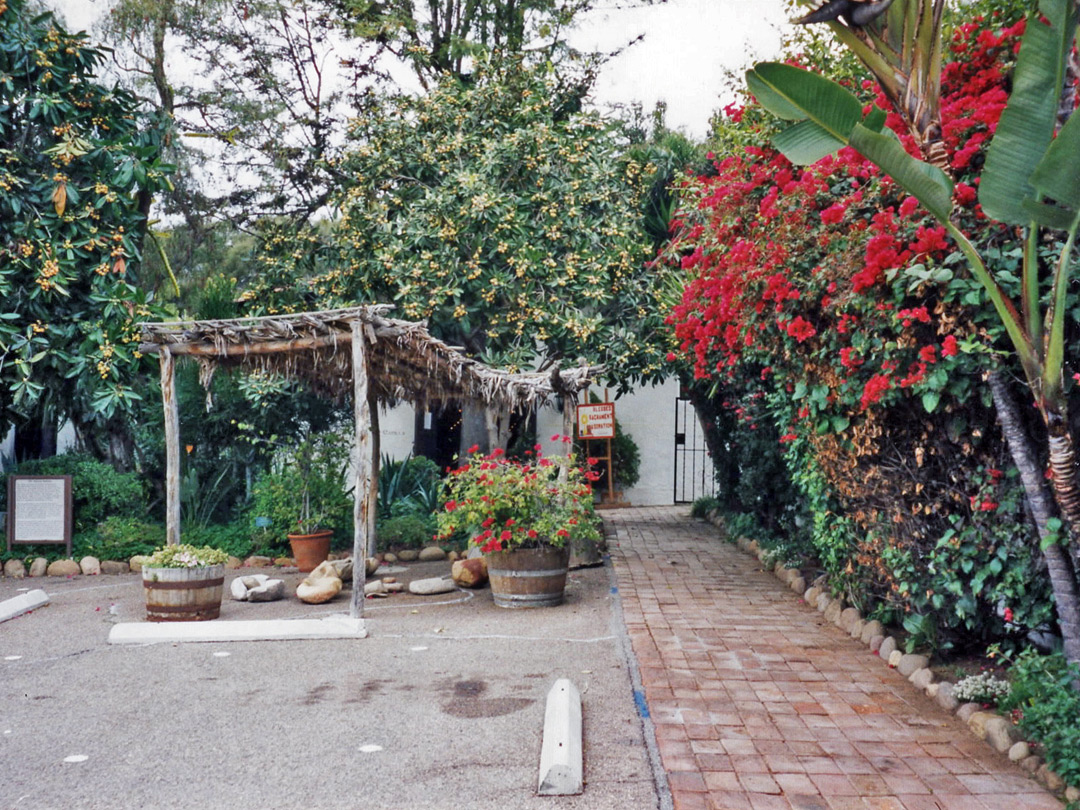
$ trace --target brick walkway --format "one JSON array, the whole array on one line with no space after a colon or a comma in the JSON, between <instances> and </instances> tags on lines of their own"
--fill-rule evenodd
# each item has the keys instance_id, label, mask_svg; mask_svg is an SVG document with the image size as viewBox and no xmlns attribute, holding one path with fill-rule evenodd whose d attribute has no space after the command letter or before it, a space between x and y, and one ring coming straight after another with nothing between
<instances>
[{"instance_id":1,"label":"brick walkway","mask_svg":"<svg viewBox=\"0 0 1080 810\"><path fill-rule=\"evenodd\" d=\"M1059 810L1062 804L860 644L821 617L745 553L721 539L713 526L690 519L687 507L616 509L604 514L623 610L676 810Z\"/></svg>"}]
</instances>

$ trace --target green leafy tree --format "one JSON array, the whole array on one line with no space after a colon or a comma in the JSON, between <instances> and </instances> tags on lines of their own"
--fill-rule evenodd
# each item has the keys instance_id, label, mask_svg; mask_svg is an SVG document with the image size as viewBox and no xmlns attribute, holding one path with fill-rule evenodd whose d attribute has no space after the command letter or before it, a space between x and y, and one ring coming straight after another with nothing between
<instances>
[{"instance_id":1,"label":"green leafy tree","mask_svg":"<svg viewBox=\"0 0 1080 810\"><path fill-rule=\"evenodd\" d=\"M0 298L5 302L0 318L0 434L13 424L35 423L51 427L69 417L82 434L118 418L139 396L134 383L139 367L135 322L152 315L151 305L136 278L150 195L168 186L171 167L160 160L163 128L160 120L141 115L135 97L120 88L107 86L97 77L105 58L103 52L88 45L85 35L67 33L51 14L33 15L24 0L0 2Z\"/></svg>"},{"instance_id":2,"label":"green leafy tree","mask_svg":"<svg viewBox=\"0 0 1080 810\"><path fill-rule=\"evenodd\" d=\"M665 271L647 266L648 241L641 228L642 201L652 169L629 159L619 128L592 114L574 111L576 91L560 92L557 78L543 69L528 69L516 61L483 64L470 84L448 77L428 95L391 97L377 116L354 122L353 142L339 171L353 179L340 198L341 219L327 235L310 232L297 239L279 229L267 235L258 283L247 292L248 299L269 311L375 300L396 302L405 318L427 318L435 333L498 365L576 363L580 358L607 363L621 380L651 375L661 367L662 313L655 294Z\"/></svg>"},{"instance_id":3,"label":"green leafy tree","mask_svg":"<svg viewBox=\"0 0 1080 810\"><path fill-rule=\"evenodd\" d=\"M472 72L473 61L481 52L494 51L518 55L527 53L534 62L558 62L581 58L581 54L568 47L565 35L580 14L593 6L592 0L495 0L489 3L470 0L437 0L420 5L408 0L393 0L377 3L366 0L344 0L357 33L377 43L412 67L418 79L426 90L438 84L446 74L462 79Z\"/></svg>"},{"instance_id":4,"label":"green leafy tree","mask_svg":"<svg viewBox=\"0 0 1080 810\"><path fill-rule=\"evenodd\" d=\"M304 221L325 204L335 177L327 171L340 146L347 116L361 113L365 84L374 77L378 48L345 34L342 8L331 0L119 0L103 23L103 32L117 47L115 58L133 87L176 123L172 149L186 170L166 210L182 214L189 225L202 233L209 222L226 216L242 226L264 213ZM168 55L174 48L185 52L184 73L170 73ZM197 178L208 168L213 173L213 185Z\"/></svg>"}]
</instances>

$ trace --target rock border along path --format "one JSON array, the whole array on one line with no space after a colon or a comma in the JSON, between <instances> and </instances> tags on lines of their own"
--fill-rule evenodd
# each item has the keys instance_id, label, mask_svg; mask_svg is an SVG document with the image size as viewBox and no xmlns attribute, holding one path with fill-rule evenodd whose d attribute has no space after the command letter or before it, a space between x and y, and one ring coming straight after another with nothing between
<instances>
[{"instance_id":1,"label":"rock border along path","mask_svg":"<svg viewBox=\"0 0 1080 810\"><path fill-rule=\"evenodd\" d=\"M691 519L687 507L649 507L609 511L604 516L625 621L639 665L647 703L676 810L1062 810L1062 803L900 675L792 593L755 559L723 540L714 526Z\"/></svg>"}]
</instances>

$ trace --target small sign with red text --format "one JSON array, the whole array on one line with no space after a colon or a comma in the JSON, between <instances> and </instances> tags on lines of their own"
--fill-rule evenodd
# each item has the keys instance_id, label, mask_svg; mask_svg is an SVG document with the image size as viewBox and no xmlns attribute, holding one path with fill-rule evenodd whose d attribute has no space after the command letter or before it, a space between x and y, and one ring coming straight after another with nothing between
<instances>
[{"instance_id":1,"label":"small sign with red text","mask_svg":"<svg viewBox=\"0 0 1080 810\"><path fill-rule=\"evenodd\" d=\"M614 403L577 405L578 439L595 439L614 438L615 432L615 408Z\"/></svg>"}]
</instances>

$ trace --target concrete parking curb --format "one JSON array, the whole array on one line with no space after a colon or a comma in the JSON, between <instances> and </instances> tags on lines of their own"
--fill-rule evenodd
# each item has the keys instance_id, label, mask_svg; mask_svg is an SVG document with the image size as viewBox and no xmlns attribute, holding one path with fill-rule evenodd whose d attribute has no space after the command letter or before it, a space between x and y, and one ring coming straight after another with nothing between
<instances>
[{"instance_id":1,"label":"concrete parking curb","mask_svg":"<svg viewBox=\"0 0 1080 810\"><path fill-rule=\"evenodd\" d=\"M40 589L36 589L0 602L0 622L6 621L45 605L49 603L50 598L46 592Z\"/></svg>"},{"instance_id":2,"label":"concrete parking curb","mask_svg":"<svg viewBox=\"0 0 1080 810\"><path fill-rule=\"evenodd\" d=\"M547 696L538 786L538 795L575 795L583 792L582 708L580 692L569 679L558 679L549 691Z\"/></svg>"},{"instance_id":3,"label":"concrete parking curb","mask_svg":"<svg viewBox=\"0 0 1080 810\"><path fill-rule=\"evenodd\" d=\"M363 639L368 635L363 619L352 619L343 614L317 619L198 622L124 623L115 625L109 633L108 642L112 644L140 644L194 642L266 641L324 639Z\"/></svg>"}]
</instances>

